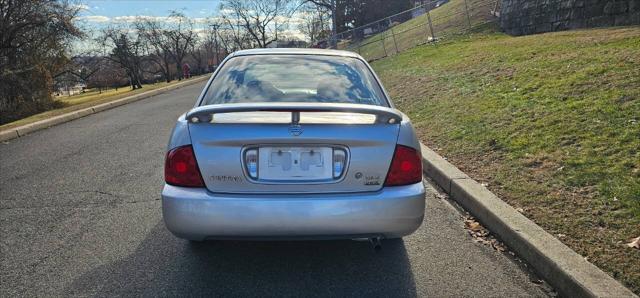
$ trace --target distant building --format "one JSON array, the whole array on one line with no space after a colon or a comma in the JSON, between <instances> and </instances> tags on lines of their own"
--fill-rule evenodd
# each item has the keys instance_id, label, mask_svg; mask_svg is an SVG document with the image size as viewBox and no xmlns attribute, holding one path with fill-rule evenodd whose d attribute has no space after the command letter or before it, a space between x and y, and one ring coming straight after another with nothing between
<instances>
[{"instance_id":1,"label":"distant building","mask_svg":"<svg viewBox=\"0 0 640 298\"><path fill-rule=\"evenodd\" d=\"M83 91L87 86L86 84L82 83L77 83L77 84L70 86L63 86L58 88L54 93L57 96L68 96L82 93Z\"/></svg>"},{"instance_id":2,"label":"distant building","mask_svg":"<svg viewBox=\"0 0 640 298\"><path fill-rule=\"evenodd\" d=\"M305 48L309 46L308 42L302 40L296 39L282 39L273 42L268 45L267 44L267 48Z\"/></svg>"}]
</instances>

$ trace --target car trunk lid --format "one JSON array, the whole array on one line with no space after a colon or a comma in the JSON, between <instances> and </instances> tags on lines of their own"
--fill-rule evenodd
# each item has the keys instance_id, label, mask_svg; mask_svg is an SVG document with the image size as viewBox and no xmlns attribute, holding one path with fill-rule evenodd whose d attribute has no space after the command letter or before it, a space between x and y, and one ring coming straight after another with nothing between
<instances>
[{"instance_id":1,"label":"car trunk lid","mask_svg":"<svg viewBox=\"0 0 640 298\"><path fill-rule=\"evenodd\" d=\"M358 105L330 104L326 105L284 104L253 105L239 104L195 110L187 114L189 129L196 158L206 186L211 192L238 193L319 193L376 191L382 187L393 156L398 135L401 115L393 109ZM239 106L234 109L228 106Z\"/></svg>"}]
</instances>

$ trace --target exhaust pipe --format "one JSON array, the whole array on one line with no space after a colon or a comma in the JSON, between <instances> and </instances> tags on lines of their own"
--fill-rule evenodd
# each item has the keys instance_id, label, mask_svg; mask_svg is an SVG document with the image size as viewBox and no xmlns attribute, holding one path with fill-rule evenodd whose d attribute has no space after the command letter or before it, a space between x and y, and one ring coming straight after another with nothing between
<instances>
[{"instance_id":1,"label":"exhaust pipe","mask_svg":"<svg viewBox=\"0 0 640 298\"><path fill-rule=\"evenodd\" d=\"M374 250L375 251L380 251L382 248L381 241L381 237L374 237L368 239Z\"/></svg>"}]
</instances>

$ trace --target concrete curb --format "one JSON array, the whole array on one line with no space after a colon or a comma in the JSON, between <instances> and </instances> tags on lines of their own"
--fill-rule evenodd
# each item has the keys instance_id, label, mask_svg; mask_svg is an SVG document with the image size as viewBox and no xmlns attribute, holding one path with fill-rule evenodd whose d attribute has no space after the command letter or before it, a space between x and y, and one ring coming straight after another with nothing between
<instances>
[{"instance_id":1,"label":"concrete curb","mask_svg":"<svg viewBox=\"0 0 640 298\"><path fill-rule=\"evenodd\" d=\"M571 297L638 297L624 286L571 249L503 201L486 188L462 172L428 147L421 144L424 172L449 194L451 198L472 214L485 226L495 234L523 259L533 267L537 273L556 289L562 296Z\"/></svg>"},{"instance_id":2,"label":"concrete curb","mask_svg":"<svg viewBox=\"0 0 640 298\"><path fill-rule=\"evenodd\" d=\"M187 86L208 80L211 75L203 75L203 76L191 79L181 83L148 91L142 93L108 102L60 115L21 126L1 131L0 132L0 142L2 142L24 136L30 133L73 120L120 106L137 101L155 96L165 92L175 90Z\"/></svg>"}]
</instances>

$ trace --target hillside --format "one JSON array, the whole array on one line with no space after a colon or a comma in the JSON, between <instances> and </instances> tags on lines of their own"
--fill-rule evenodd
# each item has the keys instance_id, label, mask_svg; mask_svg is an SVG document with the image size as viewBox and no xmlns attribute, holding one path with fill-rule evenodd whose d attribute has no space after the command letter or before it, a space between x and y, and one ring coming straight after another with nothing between
<instances>
[{"instance_id":1,"label":"hillside","mask_svg":"<svg viewBox=\"0 0 640 298\"><path fill-rule=\"evenodd\" d=\"M441 40L451 39L451 37L470 30L482 30L488 21L495 19L489 12L495 7L495 0L467 0L466 5L464 0L450 0L450 1L430 11L431 28L428 24L427 14L424 14L408 21L398 24L383 32L370 36L361 42L345 43L338 46L341 48L351 50L359 53L368 60L374 60L396 53L396 44L399 52L420 44L426 43L429 38L435 37Z\"/></svg>"},{"instance_id":2,"label":"hillside","mask_svg":"<svg viewBox=\"0 0 640 298\"><path fill-rule=\"evenodd\" d=\"M378 61L373 65L398 106L413 118L422 140L493 191L573 249L635 291L640 294L640 250L627 247L625 243L640 235L640 27L573 31L518 37L512 37L499 33L476 34L436 45L424 45Z\"/></svg>"}]
</instances>

